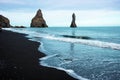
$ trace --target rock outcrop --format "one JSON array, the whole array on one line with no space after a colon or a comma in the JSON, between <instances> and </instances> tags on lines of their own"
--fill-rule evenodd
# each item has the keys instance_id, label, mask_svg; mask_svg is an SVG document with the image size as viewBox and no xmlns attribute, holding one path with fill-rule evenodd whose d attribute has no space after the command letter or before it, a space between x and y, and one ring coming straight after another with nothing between
<instances>
[{"instance_id":1,"label":"rock outcrop","mask_svg":"<svg viewBox=\"0 0 120 80\"><path fill-rule=\"evenodd\" d=\"M1 15L0 16L0 27L5 28L9 28L10 26L11 28L10 23L9 19Z\"/></svg>"},{"instance_id":2,"label":"rock outcrop","mask_svg":"<svg viewBox=\"0 0 120 80\"><path fill-rule=\"evenodd\" d=\"M31 27L40 27L41 28L48 27L45 20L44 19L42 13L43 12L39 9L36 14L34 18L32 19L31 23Z\"/></svg>"},{"instance_id":3,"label":"rock outcrop","mask_svg":"<svg viewBox=\"0 0 120 80\"><path fill-rule=\"evenodd\" d=\"M76 22L75 24L76 17L74 13L72 15L72 21L70 27L74 28L77 27Z\"/></svg>"}]
</instances>

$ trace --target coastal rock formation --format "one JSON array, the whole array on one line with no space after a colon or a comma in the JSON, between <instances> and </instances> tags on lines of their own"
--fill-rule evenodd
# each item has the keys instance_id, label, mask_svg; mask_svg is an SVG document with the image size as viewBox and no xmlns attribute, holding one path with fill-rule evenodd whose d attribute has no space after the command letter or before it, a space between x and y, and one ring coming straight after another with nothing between
<instances>
[{"instance_id":1,"label":"coastal rock formation","mask_svg":"<svg viewBox=\"0 0 120 80\"><path fill-rule=\"evenodd\" d=\"M72 21L70 27L74 28L77 27L76 22L75 24L76 17L74 12L72 15Z\"/></svg>"},{"instance_id":2,"label":"coastal rock formation","mask_svg":"<svg viewBox=\"0 0 120 80\"><path fill-rule=\"evenodd\" d=\"M9 19L1 15L0 16L0 27L5 28L9 28L10 27L10 23Z\"/></svg>"},{"instance_id":3,"label":"coastal rock formation","mask_svg":"<svg viewBox=\"0 0 120 80\"><path fill-rule=\"evenodd\" d=\"M36 14L34 18L32 19L31 23L31 27L42 27L40 28L48 27L45 20L44 19L42 13L43 12L39 9Z\"/></svg>"}]
</instances>

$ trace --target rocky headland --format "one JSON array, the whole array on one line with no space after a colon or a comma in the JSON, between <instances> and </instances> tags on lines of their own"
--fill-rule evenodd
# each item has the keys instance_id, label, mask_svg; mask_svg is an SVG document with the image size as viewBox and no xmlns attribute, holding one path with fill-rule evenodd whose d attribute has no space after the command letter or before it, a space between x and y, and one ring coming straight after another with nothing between
<instances>
[{"instance_id":1,"label":"rocky headland","mask_svg":"<svg viewBox=\"0 0 120 80\"><path fill-rule=\"evenodd\" d=\"M5 17L2 15L0 15L0 28L7 28L11 27L10 24L10 23L9 19Z\"/></svg>"}]
</instances>

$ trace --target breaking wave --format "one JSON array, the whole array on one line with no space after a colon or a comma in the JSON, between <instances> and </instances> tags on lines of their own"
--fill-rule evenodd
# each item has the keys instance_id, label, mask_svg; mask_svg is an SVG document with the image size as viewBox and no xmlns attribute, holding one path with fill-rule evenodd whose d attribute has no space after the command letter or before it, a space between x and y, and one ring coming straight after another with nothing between
<instances>
[{"instance_id":1,"label":"breaking wave","mask_svg":"<svg viewBox=\"0 0 120 80\"><path fill-rule=\"evenodd\" d=\"M104 48L108 48L118 50L120 50L120 44L117 43L107 42L97 40L87 39L82 39L72 38L64 36L58 36L57 34L57 36L53 34L42 33L33 31L29 31L22 29L24 30L12 29L9 28L4 30L9 30L15 32L29 34L28 36L31 37L46 38L44 39L54 40L66 42L73 43L79 43L80 44L92 46Z\"/></svg>"}]
</instances>

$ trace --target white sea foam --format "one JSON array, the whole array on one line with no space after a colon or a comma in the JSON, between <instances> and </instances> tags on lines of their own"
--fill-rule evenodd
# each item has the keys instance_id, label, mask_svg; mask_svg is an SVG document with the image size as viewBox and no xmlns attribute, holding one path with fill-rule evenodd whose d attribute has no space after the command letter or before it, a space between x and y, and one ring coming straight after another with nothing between
<instances>
[{"instance_id":1,"label":"white sea foam","mask_svg":"<svg viewBox=\"0 0 120 80\"><path fill-rule=\"evenodd\" d=\"M67 72L66 73L74 78L78 79L79 80L90 80L86 78L83 78L83 77L76 74L73 70L69 69L65 69L61 67L51 66L44 62L44 60L46 60L53 57L57 55L58 54L54 54L54 55L47 56L39 59L42 61L40 63L42 66L54 68L60 70Z\"/></svg>"},{"instance_id":2,"label":"white sea foam","mask_svg":"<svg viewBox=\"0 0 120 80\"><path fill-rule=\"evenodd\" d=\"M45 63L43 62L45 61L41 61L40 64L43 66L54 68L60 70L64 71L71 76L79 80L88 80L90 79L84 78L76 74L73 70L69 69L65 69L61 67L57 67L48 65ZM41 58L40 60L44 60L49 58L55 56L54 54L53 56L49 56Z\"/></svg>"},{"instance_id":3,"label":"white sea foam","mask_svg":"<svg viewBox=\"0 0 120 80\"><path fill-rule=\"evenodd\" d=\"M73 70L69 69L65 69L61 67L51 66L44 62L46 60L53 57L57 56L59 54L55 54L47 56L40 58L41 63L40 61L40 65L47 67L55 68L56 69L64 71L69 75L73 77L74 78L78 79L79 80L90 80L86 78L83 78L83 77L76 74ZM43 44L44 46L43 42L41 46L40 44L40 48L43 48L40 50L43 50L43 52L48 53L50 53L45 50ZM65 63L64 62L64 64L65 64Z\"/></svg>"},{"instance_id":4,"label":"white sea foam","mask_svg":"<svg viewBox=\"0 0 120 80\"><path fill-rule=\"evenodd\" d=\"M86 45L95 46L97 47L108 48L119 50L120 50L120 44L114 43L106 42L95 40L91 40L79 39L67 38L59 37L45 36L47 37L43 37L45 38L53 40L64 41L65 42L78 43Z\"/></svg>"},{"instance_id":5,"label":"white sea foam","mask_svg":"<svg viewBox=\"0 0 120 80\"><path fill-rule=\"evenodd\" d=\"M38 36L41 37L52 40L56 40L61 41L74 43L78 43L86 45L94 46L104 48L109 48L113 49L120 50L120 44L115 43L105 42L96 40L92 40L78 39L69 38L61 37L57 37L48 35L46 36Z\"/></svg>"}]
</instances>

